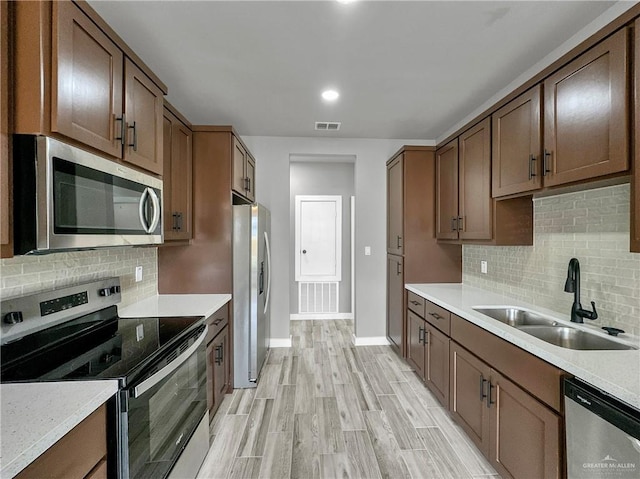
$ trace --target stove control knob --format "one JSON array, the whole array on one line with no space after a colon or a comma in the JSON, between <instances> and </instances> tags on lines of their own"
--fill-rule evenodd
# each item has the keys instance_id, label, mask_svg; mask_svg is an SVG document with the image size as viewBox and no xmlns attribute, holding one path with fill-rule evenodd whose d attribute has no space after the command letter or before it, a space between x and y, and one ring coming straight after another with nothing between
<instances>
[{"instance_id":1,"label":"stove control knob","mask_svg":"<svg viewBox=\"0 0 640 479\"><path fill-rule=\"evenodd\" d=\"M104 296L106 297L111 295L112 294L111 289L107 287L108 288L102 288L98 291L100 296Z\"/></svg>"},{"instance_id":2,"label":"stove control knob","mask_svg":"<svg viewBox=\"0 0 640 479\"><path fill-rule=\"evenodd\" d=\"M13 311L6 314L5 313L4 319L3 319L5 323L10 324L15 324L23 322L23 318L22 313L21 311Z\"/></svg>"},{"instance_id":3,"label":"stove control knob","mask_svg":"<svg viewBox=\"0 0 640 479\"><path fill-rule=\"evenodd\" d=\"M121 289L120 286L113 286L110 288L110 292L113 294L120 293Z\"/></svg>"}]
</instances>

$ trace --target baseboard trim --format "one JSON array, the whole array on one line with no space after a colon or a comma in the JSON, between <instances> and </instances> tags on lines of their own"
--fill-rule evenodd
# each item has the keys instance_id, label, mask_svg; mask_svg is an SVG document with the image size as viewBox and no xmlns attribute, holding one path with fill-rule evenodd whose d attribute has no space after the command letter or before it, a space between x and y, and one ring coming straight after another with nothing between
<instances>
[{"instance_id":1,"label":"baseboard trim","mask_svg":"<svg viewBox=\"0 0 640 479\"><path fill-rule=\"evenodd\" d=\"M356 346L362 346L383 345L389 345L390 343L386 337L356 337L354 334L352 337L352 343Z\"/></svg>"},{"instance_id":2,"label":"baseboard trim","mask_svg":"<svg viewBox=\"0 0 640 479\"><path fill-rule=\"evenodd\" d=\"M288 348L292 346L292 342L291 335L288 339L286 338L270 338L269 343L269 347L272 348Z\"/></svg>"},{"instance_id":3,"label":"baseboard trim","mask_svg":"<svg viewBox=\"0 0 640 479\"><path fill-rule=\"evenodd\" d=\"M315 320L353 320L354 318L353 313L300 313L296 314L290 314L290 321Z\"/></svg>"}]
</instances>

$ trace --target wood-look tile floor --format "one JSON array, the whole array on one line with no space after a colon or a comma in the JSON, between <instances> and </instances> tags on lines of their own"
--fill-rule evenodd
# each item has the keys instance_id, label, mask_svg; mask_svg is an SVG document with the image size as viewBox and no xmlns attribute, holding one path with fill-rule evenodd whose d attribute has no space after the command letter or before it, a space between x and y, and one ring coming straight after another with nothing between
<instances>
[{"instance_id":1,"label":"wood-look tile floor","mask_svg":"<svg viewBox=\"0 0 640 479\"><path fill-rule=\"evenodd\" d=\"M199 479L302 478L444 478L451 479L500 477L416 376L411 367L388 346L352 346L352 321L333 320L328 321L295 321L291 323L292 348L271 349L256 389L239 389L226 396L211 425L211 447L198 475Z\"/></svg>"}]
</instances>

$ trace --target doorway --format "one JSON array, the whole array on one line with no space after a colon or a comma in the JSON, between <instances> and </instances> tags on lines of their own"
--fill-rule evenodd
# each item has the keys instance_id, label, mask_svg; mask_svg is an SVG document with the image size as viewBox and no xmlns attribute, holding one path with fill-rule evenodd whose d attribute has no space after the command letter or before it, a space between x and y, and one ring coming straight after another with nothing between
<instances>
[{"instance_id":1,"label":"doorway","mask_svg":"<svg viewBox=\"0 0 640 479\"><path fill-rule=\"evenodd\" d=\"M291 320L328 319L353 319L353 267L352 240L353 234L352 221L353 217L354 167L355 157L339 158L314 157L301 159L292 155L290 165L291 214L290 219L290 255L291 259L290 282L290 316Z\"/></svg>"}]
</instances>

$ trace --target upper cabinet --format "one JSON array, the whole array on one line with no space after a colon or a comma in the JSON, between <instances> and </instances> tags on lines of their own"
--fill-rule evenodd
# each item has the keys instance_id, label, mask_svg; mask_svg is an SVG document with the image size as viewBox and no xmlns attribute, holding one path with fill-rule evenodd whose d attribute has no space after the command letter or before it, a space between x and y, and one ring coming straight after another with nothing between
<instances>
[{"instance_id":1,"label":"upper cabinet","mask_svg":"<svg viewBox=\"0 0 640 479\"><path fill-rule=\"evenodd\" d=\"M387 253L398 255L403 255L403 242L404 238L403 227L404 216L403 201L403 187L404 181L403 164L403 155L398 155L392 162L387 165L387 202L388 206L387 223Z\"/></svg>"},{"instance_id":2,"label":"upper cabinet","mask_svg":"<svg viewBox=\"0 0 640 479\"><path fill-rule=\"evenodd\" d=\"M51 130L86 144L117 158L122 158L123 116L123 74L124 56L122 51L80 10L70 2L56 2L53 6L52 59L52 87Z\"/></svg>"},{"instance_id":3,"label":"upper cabinet","mask_svg":"<svg viewBox=\"0 0 640 479\"><path fill-rule=\"evenodd\" d=\"M135 55L85 3L78 5L70 1L54 2L15 2L16 43L20 48L15 49L15 132L20 133L51 135L90 148L158 175L162 175L163 117L163 98L166 88L149 70L142 71L143 64Z\"/></svg>"},{"instance_id":4,"label":"upper cabinet","mask_svg":"<svg viewBox=\"0 0 640 479\"><path fill-rule=\"evenodd\" d=\"M638 131L640 128L640 18L635 21L634 38L634 88L635 110L634 123L635 127L634 134L634 142L635 148L633 161L634 161L632 182L631 189L631 229L630 248L632 252L640 253L640 135Z\"/></svg>"},{"instance_id":5,"label":"upper cabinet","mask_svg":"<svg viewBox=\"0 0 640 479\"><path fill-rule=\"evenodd\" d=\"M492 220L491 181L491 123L489 117L477 125L468 130L459 137L459 208L456 225L460 239L488 240L492 238L491 224Z\"/></svg>"},{"instance_id":6,"label":"upper cabinet","mask_svg":"<svg viewBox=\"0 0 640 479\"><path fill-rule=\"evenodd\" d=\"M9 79L10 65L10 30L11 24L8 19L10 3L6 1L0 1L0 23L2 27L0 31L0 253L0 257L9 257L13 255L11 218L12 218L11 203L12 196L11 187L13 182L9 180L11 176L11 158L10 137L11 129L10 122L11 118L10 83Z\"/></svg>"},{"instance_id":7,"label":"upper cabinet","mask_svg":"<svg viewBox=\"0 0 640 479\"><path fill-rule=\"evenodd\" d=\"M541 163L541 128L542 124L541 109L541 87L538 85L510 102L492 115L492 196L497 197L530 191L538 189L542 186Z\"/></svg>"},{"instance_id":8,"label":"upper cabinet","mask_svg":"<svg viewBox=\"0 0 640 479\"><path fill-rule=\"evenodd\" d=\"M137 66L127 58L125 64L125 119L126 129L123 159L132 164L162 176L163 168L163 93Z\"/></svg>"},{"instance_id":9,"label":"upper cabinet","mask_svg":"<svg viewBox=\"0 0 640 479\"><path fill-rule=\"evenodd\" d=\"M164 241L183 240L190 240L192 236L192 140L193 134L190 128L173 113L169 108L165 108L163 122L163 161L164 229Z\"/></svg>"},{"instance_id":10,"label":"upper cabinet","mask_svg":"<svg viewBox=\"0 0 640 479\"><path fill-rule=\"evenodd\" d=\"M232 174L232 190L251 202L255 202L255 161L251 155L236 136L234 135Z\"/></svg>"},{"instance_id":11,"label":"upper cabinet","mask_svg":"<svg viewBox=\"0 0 640 479\"><path fill-rule=\"evenodd\" d=\"M609 38L598 44L544 80L544 144L543 173L545 186L554 186L626 171L629 167L628 154L629 125L628 120L628 28L623 28Z\"/></svg>"},{"instance_id":12,"label":"upper cabinet","mask_svg":"<svg viewBox=\"0 0 640 479\"><path fill-rule=\"evenodd\" d=\"M491 197L491 119L488 117L436 151L436 236L438 241L501 245L531 245L533 241L533 206L531 196L526 196L498 201Z\"/></svg>"}]
</instances>

